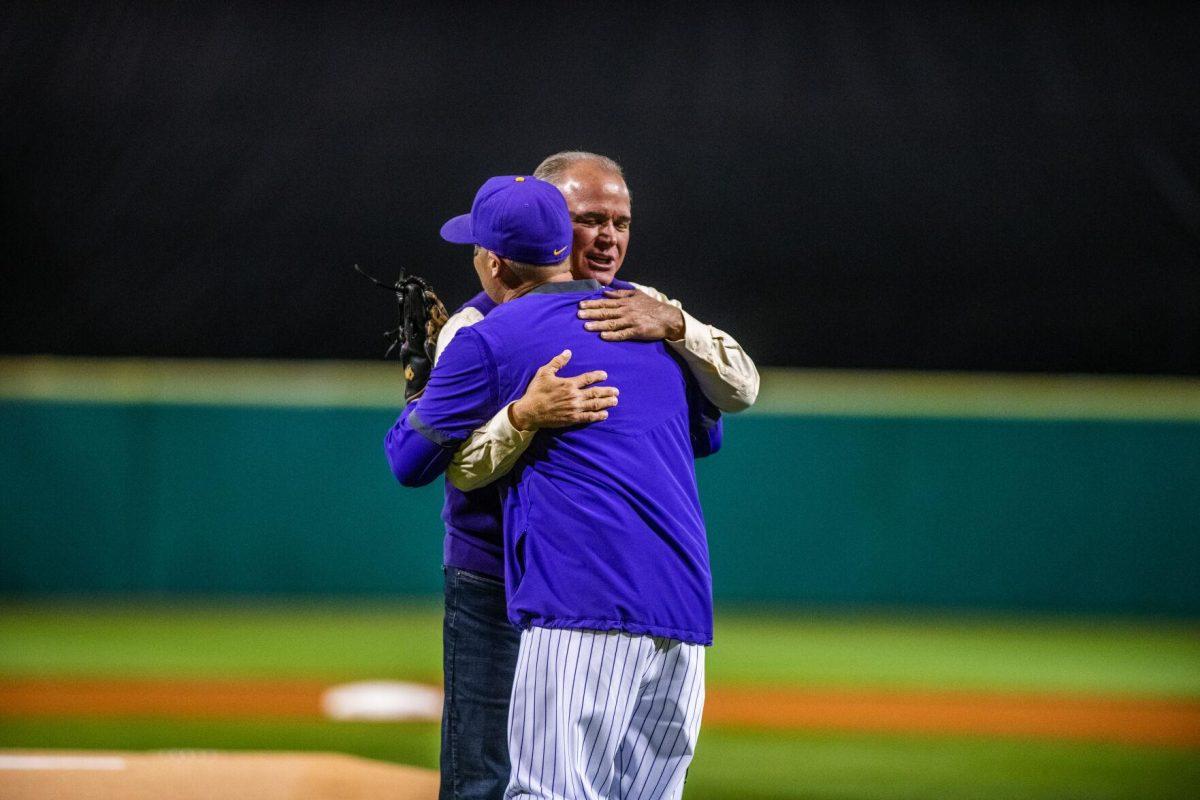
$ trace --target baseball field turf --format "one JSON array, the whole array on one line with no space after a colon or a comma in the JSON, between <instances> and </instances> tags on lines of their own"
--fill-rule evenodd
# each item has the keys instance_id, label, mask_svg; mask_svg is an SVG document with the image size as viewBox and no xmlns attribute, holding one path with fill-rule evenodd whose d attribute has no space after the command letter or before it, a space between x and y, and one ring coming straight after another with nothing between
<instances>
[{"instance_id":1,"label":"baseball field turf","mask_svg":"<svg viewBox=\"0 0 1200 800\"><path fill-rule=\"evenodd\" d=\"M709 710L685 796L697 798L846 798L1191 798L1200 784L1200 631L1194 623L1094 618L1016 617L722 608L709 661ZM321 750L342 752L426 767L436 766L438 738L436 722L380 723L326 721L304 698L322 686L370 678L438 683L440 672L440 616L436 603L258 602L11 602L0 604L0 747L126 750L181 749ZM221 693L240 692L255 700L235 710L220 705ZM145 699L157 690L178 701L157 709Z\"/></svg>"}]
</instances>

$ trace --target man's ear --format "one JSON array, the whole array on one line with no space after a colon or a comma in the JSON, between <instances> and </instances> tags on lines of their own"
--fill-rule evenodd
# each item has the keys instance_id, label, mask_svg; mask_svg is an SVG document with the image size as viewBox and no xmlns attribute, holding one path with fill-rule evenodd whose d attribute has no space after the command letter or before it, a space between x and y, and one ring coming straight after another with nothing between
<instances>
[{"instance_id":1,"label":"man's ear","mask_svg":"<svg viewBox=\"0 0 1200 800\"><path fill-rule=\"evenodd\" d=\"M487 265L489 272L493 279L500 279L507 271L505 267L504 259L492 251L487 251L488 256Z\"/></svg>"},{"instance_id":2,"label":"man's ear","mask_svg":"<svg viewBox=\"0 0 1200 800\"><path fill-rule=\"evenodd\" d=\"M496 254L489 252L489 267L492 277L497 280L503 285L510 288L514 288L520 286L522 282L520 278L510 267L510 261Z\"/></svg>"}]
</instances>

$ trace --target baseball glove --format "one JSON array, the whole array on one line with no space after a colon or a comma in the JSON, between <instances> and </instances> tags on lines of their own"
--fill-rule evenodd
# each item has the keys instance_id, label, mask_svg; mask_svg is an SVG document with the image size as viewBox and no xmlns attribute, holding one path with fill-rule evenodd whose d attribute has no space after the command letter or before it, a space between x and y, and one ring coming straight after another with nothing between
<instances>
[{"instance_id":1,"label":"baseball glove","mask_svg":"<svg viewBox=\"0 0 1200 800\"><path fill-rule=\"evenodd\" d=\"M390 285L371 276L355 264L354 269L377 285L394 293L398 302L399 319L397 327L384 333L390 343L384 358L396 351L404 369L406 383L404 392L406 402L416 399L425 389L432 369L439 334L448 317L447 310L428 282L416 275L408 275L402 270L397 281Z\"/></svg>"}]
</instances>

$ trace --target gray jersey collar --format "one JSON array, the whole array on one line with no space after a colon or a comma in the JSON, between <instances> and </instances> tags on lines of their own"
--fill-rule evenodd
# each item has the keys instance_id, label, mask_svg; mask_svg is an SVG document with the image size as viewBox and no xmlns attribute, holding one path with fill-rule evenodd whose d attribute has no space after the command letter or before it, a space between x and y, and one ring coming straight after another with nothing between
<instances>
[{"instance_id":1,"label":"gray jersey collar","mask_svg":"<svg viewBox=\"0 0 1200 800\"><path fill-rule=\"evenodd\" d=\"M564 282L556 282L541 284L525 294L548 294L597 291L602 286L596 279L586 279L584 280L575 280Z\"/></svg>"}]
</instances>

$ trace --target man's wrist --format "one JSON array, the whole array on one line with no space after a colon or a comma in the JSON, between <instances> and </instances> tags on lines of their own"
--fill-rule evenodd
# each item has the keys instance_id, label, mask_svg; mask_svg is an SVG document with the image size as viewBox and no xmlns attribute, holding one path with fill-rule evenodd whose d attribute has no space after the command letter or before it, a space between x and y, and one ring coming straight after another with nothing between
<instances>
[{"instance_id":1,"label":"man's wrist","mask_svg":"<svg viewBox=\"0 0 1200 800\"><path fill-rule=\"evenodd\" d=\"M679 341L685 338L686 334L686 321L682 311L674 306L668 306L670 313L670 320L667 325L667 329L665 338L670 341Z\"/></svg>"},{"instance_id":2,"label":"man's wrist","mask_svg":"<svg viewBox=\"0 0 1200 800\"><path fill-rule=\"evenodd\" d=\"M528 431L534 428L531 418L521 406L522 400L516 400L508 406L508 415L509 421L517 431Z\"/></svg>"}]
</instances>

